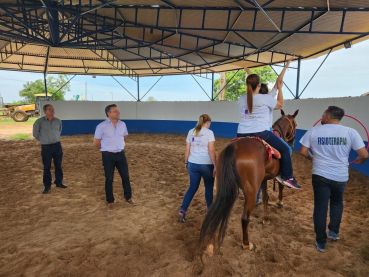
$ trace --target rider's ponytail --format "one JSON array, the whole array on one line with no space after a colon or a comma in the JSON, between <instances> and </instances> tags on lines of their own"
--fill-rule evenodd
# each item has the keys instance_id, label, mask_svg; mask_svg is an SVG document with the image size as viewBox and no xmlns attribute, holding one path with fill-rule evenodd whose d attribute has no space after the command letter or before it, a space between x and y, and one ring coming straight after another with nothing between
<instances>
[{"instance_id":1,"label":"rider's ponytail","mask_svg":"<svg viewBox=\"0 0 369 277\"><path fill-rule=\"evenodd\" d=\"M247 96L247 107L250 114L252 114L253 102L253 93L256 89L260 82L260 79L258 75L256 74L252 74L248 76L246 80L246 84L247 92L246 90Z\"/></svg>"},{"instance_id":2,"label":"rider's ponytail","mask_svg":"<svg viewBox=\"0 0 369 277\"><path fill-rule=\"evenodd\" d=\"M196 126L194 130L195 136L196 137L198 136L199 132L200 132L203 125L204 124L209 121L211 122L211 119L209 115L205 114L204 114L200 116Z\"/></svg>"}]
</instances>

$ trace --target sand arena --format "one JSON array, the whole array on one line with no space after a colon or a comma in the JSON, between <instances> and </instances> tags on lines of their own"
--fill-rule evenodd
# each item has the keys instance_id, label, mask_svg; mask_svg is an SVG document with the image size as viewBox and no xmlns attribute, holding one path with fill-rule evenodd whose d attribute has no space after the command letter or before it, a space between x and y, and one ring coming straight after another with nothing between
<instances>
[{"instance_id":1,"label":"sand arena","mask_svg":"<svg viewBox=\"0 0 369 277\"><path fill-rule=\"evenodd\" d=\"M116 172L114 184L116 207L115 212L107 212L105 203L104 176L100 153L92 145L93 135L62 136L64 155L63 165L65 178L68 189L62 190L53 186L48 195L42 195L42 167L39 144L34 140L12 141L4 139L0 140L1 166L0 177L1 183L0 276L310 276L367 276L369 269L369 227L368 220L369 196L368 177L350 169L350 179L347 186L344 199L345 206L341 227L341 239L337 242L329 242L325 253L320 253L315 250L312 216L313 206L313 194L311 184L311 163L295 152L292 157L296 177L304 188L299 191L284 189L284 208L276 208L277 192L272 192L272 183L269 184L271 226L262 225L263 207L257 207L252 214L249 231L251 240L257 248L250 252L241 249L241 217L243 206L243 195L236 201L229 223L224 243L211 260L204 266L195 250L205 212L204 188L202 184L187 213L187 223L181 224L176 222L176 215L189 182L183 163L185 136L160 134L130 134L127 141L126 152L129 165L134 198L140 204L135 207L127 206L124 201L120 177ZM216 147L218 154L228 140L217 138Z\"/></svg>"}]
</instances>

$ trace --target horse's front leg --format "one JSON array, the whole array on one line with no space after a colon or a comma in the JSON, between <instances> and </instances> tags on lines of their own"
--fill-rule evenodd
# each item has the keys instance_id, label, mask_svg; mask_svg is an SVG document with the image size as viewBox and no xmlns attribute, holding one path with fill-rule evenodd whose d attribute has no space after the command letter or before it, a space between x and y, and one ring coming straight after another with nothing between
<instances>
[{"instance_id":1,"label":"horse's front leg","mask_svg":"<svg viewBox=\"0 0 369 277\"><path fill-rule=\"evenodd\" d=\"M282 184L278 182L279 188L279 194L277 202L277 206L281 208L282 206L283 208L283 193L284 185L282 185Z\"/></svg>"},{"instance_id":2,"label":"horse's front leg","mask_svg":"<svg viewBox=\"0 0 369 277\"><path fill-rule=\"evenodd\" d=\"M268 181L264 180L261 185L262 187L263 200L264 208L264 215L263 224L267 225L270 224L269 216L267 207L268 205L269 196L267 190L267 182Z\"/></svg>"},{"instance_id":3,"label":"horse's front leg","mask_svg":"<svg viewBox=\"0 0 369 277\"><path fill-rule=\"evenodd\" d=\"M247 249L251 250L253 249L253 245L250 241L249 243L248 232L248 227L250 219L250 216L255 207L256 199L256 195L250 194L245 195L245 193L244 192L245 198L244 211L241 218L242 222L243 238L243 244L242 242L243 249Z\"/></svg>"}]
</instances>

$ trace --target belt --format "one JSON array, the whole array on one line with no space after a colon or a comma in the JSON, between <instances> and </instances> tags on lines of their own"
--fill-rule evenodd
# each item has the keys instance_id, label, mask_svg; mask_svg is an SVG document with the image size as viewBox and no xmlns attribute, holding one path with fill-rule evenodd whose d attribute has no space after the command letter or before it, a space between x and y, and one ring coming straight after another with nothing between
<instances>
[{"instance_id":1,"label":"belt","mask_svg":"<svg viewBox=\"0 0 369 277\"><path fill-rule=\"evenodd\" d=\"M100 152L104 154L115 155L120 155L123 151L123 150L119 152L110 152L106 151L102 151Z\"/></svg>"},{"instance_id":2,"label":"belt","mask_svg":"<svg viewBox=\"0 0 369 277\"><path fill-rule=\"evenodd\" d=\"M40 146L55 146L61 143L59 142L51 144L43 144Z\"/></svg>"}]
</instances>

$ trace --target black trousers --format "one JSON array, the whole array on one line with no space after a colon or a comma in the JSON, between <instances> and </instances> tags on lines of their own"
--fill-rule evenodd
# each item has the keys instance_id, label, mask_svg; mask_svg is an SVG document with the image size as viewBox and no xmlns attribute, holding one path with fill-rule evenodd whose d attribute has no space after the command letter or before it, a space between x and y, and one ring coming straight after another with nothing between
<instances>
[{"instance_id":1,"label":"black trousers","mask_svg":"<svg viewBox=\"0 0 369 277\"><path fill-rule=\"evenodd\" d=\"M123 152L111 154L113 153L102 152L102 161L105 173L105 187L106 197L107 203L114 203L113 187L113 183L115 167L117 169L122 179L122 184L124 192L124 196L127 201L132 198L132 194L129 176L128 165L126 157L124 151Z\"/></svg>"},{"instance_id":2,"label":"black trousers","mask_svg":"<svg viewBox=\"0 0 369 277\"><path fill-rule=\"evenodd\" d=\"M51 187L52 180L51 173L50 168L51 170L51 164L52 160L54 161L55 173L55 179L54 183L58 185L62 184L63 179L62 162L63 153L61 143L59 142L51 145L41 145L41 152L42 160L44 168L43 173L43 182L45 187Z\"/></svg>"},{"instance_id":3,"label":"black trousers","mask_svg":"<svg viewBox=\"0 0 369 277\"><path fill-rule=\"evenodd\" d=\"M316 235L316 241L320 244L325 244L327 241L326 227L328 208L328 202L329 206L330 216L329 214L330 222L327 228L337 234L339 234L340 225L342 217L343 211L343 196L347 182L337 182L315 174L312 174L312 182L314 193L314 212L313 214L314 228Z\"/></svg>"}]
</instances>

